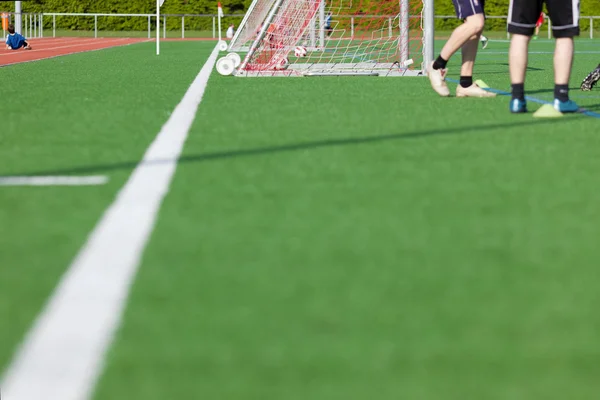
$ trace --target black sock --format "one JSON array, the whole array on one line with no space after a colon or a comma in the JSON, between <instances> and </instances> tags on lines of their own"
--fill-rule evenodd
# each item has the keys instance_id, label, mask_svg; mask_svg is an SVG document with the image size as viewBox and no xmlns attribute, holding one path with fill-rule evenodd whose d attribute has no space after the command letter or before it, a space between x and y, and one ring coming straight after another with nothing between
<instances>
[{"instance_id":1,"label":"black sock","mask_svg":"<svg viewBox=\"0 0 600 400\"><path fill-rule=\"evenodd\" d=\"M439 69L443 69L446 67L448 60L444 60L441 56L441 55L437 57L433 64L433 69L437 70Z\"/></svg>"},{"instance_id":2,"label":"black sock","mask_svg":"<svg viewBox=\"0 0 600 400\"><path fill-rule=\"evenodd\" d=\"M569 89L567 84L561 85L556 84L554 90L554 97L562 102L570 100L569 99L568 91Z\"/></svg>"},{"instance_id":3,"label":"black sock","mask_svg":"<svg viewBox=\"0 0 600 400\"><path fill-rule=\"evenodd\" d=\"M472 76L460 76L460 86L464 88L470 87L473 83L473 81Z\"/></svg>"},{"instance_id":4,"label":"black sock","mask_svg":"<svg viewBox=\"0 0 600 400\"><path fill-rule=\"evenodd\" d=\"M525 84L522 83L518 84L513 84L511 85L512 89L512 99L526 100L525 99L524 92L524 85Z\"/></svg>"},{"instance_id":5,"label":"black sock","mask_svg":"<svg viewBox=\"0 0 600 400\"><path fill-rule=\"evenodd\" d=\"M600 64L598 64L597 69L600 69Z\"/></svg>"}]
</instances>

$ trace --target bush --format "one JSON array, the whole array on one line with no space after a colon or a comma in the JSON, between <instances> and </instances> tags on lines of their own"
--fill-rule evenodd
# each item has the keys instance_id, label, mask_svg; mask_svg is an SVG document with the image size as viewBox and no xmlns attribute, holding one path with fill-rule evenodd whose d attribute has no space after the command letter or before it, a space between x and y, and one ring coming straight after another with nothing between
<instances>
[{"instance_id":1,"label":"bush","mask_svg":"<svg viewBox=\"0 0 600 400\"><path fill-rule=\"evenodd\" d=\"M30 12L119 13L140 13L144 14L156 12L156 0L34 0L23 2L23 12ZM216 14L216 0L166 0L162 9L164 14ZM127 18L104 18L99 20L100 28L108 30L147 30L147 21L142 18L131 19ZM58 29L93 29L93 19L64 17L57 19ZM225 14L237 14L241 17L249 6L252 0L221 0L223 8ZM507 15L509 0L486 0L486 11L489 16L496 16ZM451 0L435 0L435 14L453 16L455 11ZM212 29L212 18L203 18L201 19L192 19L186 23L186 29L200 29L207 30ZM581 15L600 15L600 1L583 1L581 7ZM436 30L451 30L461 22L454 18L436 19ZM506 27L506 19L488 19L486 30L504 31ZM167 24L167 29L175 30L180 28L180 22L172 18ZM241 18L226 17L223 22L223 27L227 27L230 22L238 22ZM10 11L14 10L14 3L10 1L4 8ZM582 22L582 28L586 30L589 24L585 18Z\"/></svg>"}]
</instances>

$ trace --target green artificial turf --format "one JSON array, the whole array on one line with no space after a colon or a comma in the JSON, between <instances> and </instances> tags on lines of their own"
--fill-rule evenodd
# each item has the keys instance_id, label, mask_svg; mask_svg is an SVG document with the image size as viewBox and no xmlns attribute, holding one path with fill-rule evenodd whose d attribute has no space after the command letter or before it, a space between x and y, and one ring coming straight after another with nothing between
<instances>
[{"instance_id":1,"label":"green artificial turf","mask_svg":"<svg viewBox=\"0 0 600 400\"><path fill-rule=\"evenodd\" d=\"M139 273L118 339L111 351L95 399L217 398L222 399L534 399L593 398L600 388L598 288L600 197L597 186L600 157L599 120L581 115L555 120L536 120L529 115L509 115L507 97L492 99L442 99L433 93L426 79L332 78L250 79L212 77ZM489 53L481 52L477 77L500 89L508 89L506 43L491 43ZM527 88L539 98L551 99L551 54L533 55ZM576 60L573 82L594 66L597 56L581 55ZM573 98L598 111L598 94L573 91ZM532 51L551 51L550 43L538 42ZM458 77L457 61L450 62L451 77Z\"/></svg>"},{"instance_id":2,"label":"green artificial turf","mask_svg":"<svg viewBox=\"0 0 600 400\"><path fill-rule=\"evenodd\" d=\"M68 266L107 207L189 86L212 48L211 44L191 43L165 43L161 57L156 57L152 44L148 43L56 58L48 60L0 68L0 84L3 88L2 125L0 132L0 175L70 175L107 174L110 178L109 185L92 187L0 187L0 320L4 322L0 331L0 370L9 360L13 351L48 298L63 272Z\"/></svg>"},{"instance_id":3,"label":"green artificial turf","mask_svg":"<svg viewBox=\"0 0 600 400\"><path fill-rule=\"evenodd\" d=\"M578 114L547 120L509 113L507 96L490 99L438 98L425 78L236 78L212 75L134 284L121 327L107 357L94 399L171 399L267 400L324 399L592 399L600 390L599 291L600 192L596 189L600 167L600 119ZM68 264L204 62L214 43L166 43L161 58L152 57L150 43L1 69L0 83L24 80L24 88L11 87L10 96L19 107L9 108L9 129L0 132L1 174L56 172L110 175L109 186L88 188L0 188L0 318L17 321L7 330L0 330L0 365L4 363ZM552 42L540 40L533 43L526 90L544 102L552 99ZM571 97L593 112L600 112L600 91L578 92L579 81L599 62L598 42L580 39L574 66ZM506 42L493 42L479 54L475 76L498 90L509 90ZM449 62L449 79L459 79L459 56ZM532 112L540 105L529 102Z\"/></svg>"}]
</instances>

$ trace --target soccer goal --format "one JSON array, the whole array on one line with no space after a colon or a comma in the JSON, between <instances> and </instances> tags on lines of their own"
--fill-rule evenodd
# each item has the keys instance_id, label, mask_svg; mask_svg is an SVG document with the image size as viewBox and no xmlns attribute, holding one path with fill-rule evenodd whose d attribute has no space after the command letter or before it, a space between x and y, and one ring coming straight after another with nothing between
<instances>
[{"instance_id":1,"label":"soccer goal","mask_svg":"<svg viewBox=\"0 0 600 400\"><path fill-rule=\"evenodd\" d=\"M328 75L403 76L424 75L425 67L433 58L433 0L254 0L229 46L230 54L217 61L217 70L223 75L250 76L324 76Z\"/></svg>"}]
</instances>

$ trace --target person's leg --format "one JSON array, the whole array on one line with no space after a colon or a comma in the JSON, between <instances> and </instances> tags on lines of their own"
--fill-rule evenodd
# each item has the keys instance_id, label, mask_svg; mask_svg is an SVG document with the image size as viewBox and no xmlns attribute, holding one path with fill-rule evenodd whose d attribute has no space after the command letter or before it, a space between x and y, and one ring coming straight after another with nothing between
<instances>
[{"instance_id":1,"label":"person's leg","mask_svg":"<svg viewBox=\"0 0 600 400\"><path fill-rule=\"evenodd\" d=\"M453 0L457 17L465 20L462 24L454 30L436 60L431 63L428 67L428 73L433 89L440 95L445 97L449 95L449 90L445 82L446 66L449 59L468 41L473 40L477 43L482 32L484 23L483 8L481 2L477 2L477 7L472 0Z\"/></svg>"},{"instance_id":2,"label":"person's leg","mask_svg":"<svg viewBox=\"0 0 600 400\"><path fill-rule=\"evenodd\" d=\"M509 52L510 79L512 84L517 84L524 83L526 75L526 70L528 62L528 48L531 36L516 34L512 34Z\"/></svg>"},{"instance_id":3,"label":"person's leg","mask_svg":"<svg viewBox=\"0 0 600 400\"><path fill-rule=\"evenodd\" d=\"M478 48L479 37L478 38L468 40L461 48L462 58L462 63L459 87L458 85L456 92L457 97L495 97L497 94L482 89L473 83L473 70Z\"/></svg>"},{"instance_id":4,"label":"person's leg","mask_svg":"<svg viewBox=\"0 0 600 400\"><path fill-rule=\"evenodd\" d=\"M577 104L569 99L569 82L571 73L574 50L574 37L579 35L579 0L547 0L548 11L552 24L553 34L556 39L556 44L554 58L554 108L562 112L576 112L578 108Z\"/></svg>"},{"instance_id":5,"label":"person's leg","mask_svg":"<svg viewBox=\"0 0 600 400\"><path fill-rule=\"evenodd\" d=\"M555 84L560 85L568 85L571 71L574 51L574 42L572 37L567 38L557 38L556 43L554 57L554 70Z\"/></svg>"},{"instance_id":6,"label":"person's leg","mask_svg":"<svg viewBox=\"0 0 600 400\"><path fill-rule=\"evenodd\" d=\"M525 98L524 85L528 60L528 48L531 36L518 34L512 34L509 52L509 63L511 86L511 95L512 93L510 110L514 113L527 112Z\"/></svg>"},{"instance_id":7,"label":"person's leg","mask_svg":"<svg viewBox=\"0 0 600 400\"><path fill-rule=\"evenodd\" d=\"M471 39L464 43L461 49L462 59L461 72L461 76L471 76L472 78L474 64L477 52L478 46L478 42L479 38L475 39Z\"/></svg>"},{"instance_id":8,"label":"person's leg","mask_svg":"<svg viewBox=\"0 0 600 400\"><path fill-rule=\"evenodd\" d=\"M509 65L512 97L510 104L510 111L514 113L520 113L527 112L524 87L528 57L528 48L531 37L534 32L537 20L540 14L542 5L541 0L538 0L532 5L531 1L525 0L513 0L509 7L509 12L508 31L511 35L511 40L509 52Z\"/></svg>"},{"instance_id":9,"label":"person's leg","mask_svg":"<svg viewBox=\"0 0 600 400\"><path fill-rule=\"evenodd\" d=\"M483 14L478 14L469 16L465 19L464 23L455 29L442 49L440 53L440 57L447 62L458 50L462 48L465 43L474 40L478 41L483 29L485 20ZM476 46L475 51L476 53Z\"/></svg>"}]
</instances>

